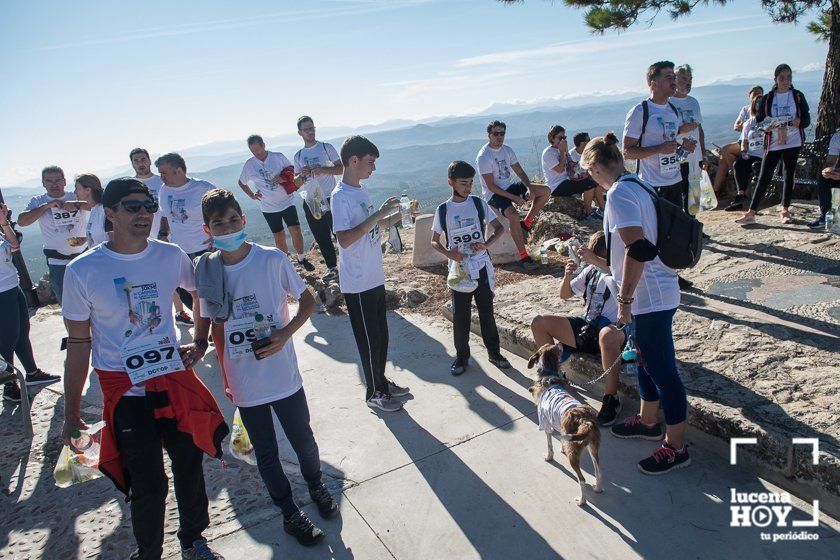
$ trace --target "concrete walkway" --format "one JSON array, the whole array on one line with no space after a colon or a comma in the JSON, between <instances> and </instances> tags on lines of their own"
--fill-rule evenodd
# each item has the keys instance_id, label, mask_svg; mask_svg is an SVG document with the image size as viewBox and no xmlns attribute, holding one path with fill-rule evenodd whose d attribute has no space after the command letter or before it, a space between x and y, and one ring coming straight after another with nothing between
<instances>
[{"instance_id":1,"label":"concrete walkway","mask_svg":"<svg viewBox=\"0 0 840 560\"><path fill-rule=\"evenodd\" d=\"M309 558L416 559L439 558L776 558L837 556L840 525L823 514L816 542L773 543L762 541L757 528L730 528L729 489L745 492L778 491L774 486L695 446L690 467L661 477L646 477L634 465L656 446L653 442L619 440L604 433L601 449L606 491L598 496L589 492L589 506L579 509L573 502L578 488L565 457L558 453L556 462L544 463L545 439L537 430L524 360L511 356L513 369L503 372L490 365L478 339L472 341L474 360L467 373L456 379L447 374L453 352L450 327L445 320L412 315L388 314L391 333L389 376L413 389L403 412L379 415L364 406L358 358L347 318L317 315L294 337L327 483L341 504L341 517L323 523L309 504L305 508L327 534L327 543L305 550L283 532L279 511L270 504L255 468L230 458L227 470L210 458L204 462L211 507L211 527L206 534L215 548L229 559ZM4 495L0 495L0 558L125 558L133 547L126 505L108 480L102 479L61 490L52 485L51 474L56 456L64 403L59 386L42 390L34 399L36 436L30 447L21 436L19 410L2 405L0 427L7 451L0 459ZM64 356L56 351L62 327L57 312L41 311L32 324L40 367L58 372ZM222 395L218 364L212 351L198 370L230 418L234 407ZM301 503L309 503L292 451L280 435L281 453ZM165 552L177 559L177 511L170 491ZM92 419L101 403L95 381L86 393L84 409ZM792 519L809 519L811 506L793 497ZM587 457L582 467L590 476L593 468Z\"/></svg>"}]
</instances>

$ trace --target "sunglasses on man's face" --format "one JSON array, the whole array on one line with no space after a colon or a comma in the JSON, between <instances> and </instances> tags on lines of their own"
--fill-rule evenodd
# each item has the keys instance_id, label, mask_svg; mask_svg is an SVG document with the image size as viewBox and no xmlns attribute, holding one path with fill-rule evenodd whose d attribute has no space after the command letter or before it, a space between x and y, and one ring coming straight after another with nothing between
<instances>
[{"instance_id":1,"label":"sunglasses on man's face","mask_svg":"<svg viewBox=\"0 0 840 560\"><path fill-rule=\"evenodd\" d=\"M147 200L143 201L139 200L119 200L119 205L129 213L136 213L140 211L141 207L145 209L148 213L153 214L157 212L159 208L158 202Z\"/></svg>"},{"instance_id":2,"label":"sunglasses on man's face","mask_svg":"<svg viewBox=\"0 0 840 560\"><path fill-rule=\"evenodd\" d=\"M491 135L497 137L501 136L505 136L506 132L507 131L493 131L492 130Z\"/></svg>"}]
</instances>

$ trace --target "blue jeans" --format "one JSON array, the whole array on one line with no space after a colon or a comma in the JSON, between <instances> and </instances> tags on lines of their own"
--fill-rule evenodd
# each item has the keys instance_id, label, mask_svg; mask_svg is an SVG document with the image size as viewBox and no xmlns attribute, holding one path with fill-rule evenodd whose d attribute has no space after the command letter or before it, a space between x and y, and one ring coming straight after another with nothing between
<instances>
[{"instance_id":1,"label":"blue jeans","mask_svg":"<svg viewBox=\"0 0 840 560\"><path fill-rule=\"evenodd\" d=\"M48 264L50 286L53 292L59 305L62 303L63 281L66 268L66 264L56 265L58 264Z\"/></svg>"},{"instance_id":2,"label":"blue jeans","mask_svg":"<svg viewBox=\"0 0 840 560\"><path fill-rule=\"evenodd\" d=\"M310 489L317 489L321 483L321 472L318 446L310 426L310 416L303 387L291 396L265 404L251 407L239 407L241 417L255 451L258 469L273 502L282 509L284 517L289 518L299 510L294 502L290 483L281 465L272 416L272 408L277 417L288 440L296 453L302 474Z\"/></svg>"},{"instance_id":3,"label":"blue jeans","mask_svg":"<svg viewBox=\"0 0 840 560\"><path fill-rule=\"evenodd\" d=\"M659 401L665 417L666 424L673 425L686 421L687 409L687 400L685 388L677 370L672 330L672 322L676 309L668 310L633 316L636 342L640 355L640 366L638 370L638 386L641 399L645 401Z\"/></svg>"}]
</instances>

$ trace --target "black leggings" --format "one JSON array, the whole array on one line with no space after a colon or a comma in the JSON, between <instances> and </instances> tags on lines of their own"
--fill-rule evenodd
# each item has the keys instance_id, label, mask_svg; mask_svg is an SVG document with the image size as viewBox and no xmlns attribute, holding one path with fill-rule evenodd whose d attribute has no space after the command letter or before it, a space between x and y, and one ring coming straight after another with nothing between
<instances>
[{"instance_id":1,"label":"black leggings","mask_svg":"<svg viewBox=\"0 0 840 560\"><path fill-rule=\"evenodd\" d=\"M840 180L827 179L820 174L818 178L818 195L820 210L824 217L830 208L832 192L831 191L832 188L840 189Z\"/></svg>"},{"instance_id":2,"label":"black leggings","mask_svg":"<svg viewBox=\"0 0 840 560\"><path fill-rule=\"evenodd\" d=\"M800 147L794 147L781 150L767 152L763 159L758 182L750 206L750 210L756 211L765 194L767 189L771 182L776 168L780 160L783 162L784 170L784 178L782 200L782 206L786 208L790 206L798 157L800 151Z\"/></svg>"},{"instance_id":3,"label":"black leggings","mask_svg":"<svg viewBox=\"0 0 840 560\"><path fill-rule=\"evenodd\" d=\"M37 370L29 337L30 326L28 309L25 295L19 287L0 292L0 343L0 354L7 363L14 364L14 354L17 355L26 373L31 373Z\"/></svg>"},{"instance_id":4,"label":"black leggings","mask_svg":"<svg viewBox=\"0 0 840 560\"><path fill-rule=\"evenodd\" d=\"M358 293L344 293L347 311L360 356L366 387L366 393L365 400L369 400L376 392L388 393L388 382L385 376L389 337L386 309L386 293L384 284L366 291Z\"/></svg>"},{"instance_id":5,"label":"black leggings","mask_svg":"<svg viewBox=\"0 0 840 560\"><path fill-rule=\"evenodd\" d=\"M324 259L325 265L329 268L334 268L337 264L337 258L332 236L332 215L330 211L323 212L320 219L315 219L306 203L303 206L306 221Z\"/></svg>"},{"instance_id":6,"label":"black leggings","mask_svg":"<svg viewBox=\"0 0 840 560\"><path fill-rule=\"evenodd\" d=\"M752 177L754 163L758 162L762 162L762 158L750 155L748 159L739 156L734 165L734 173L737 190L739 194L746 194L749 183Z\"/></svg>"}]
</instances>

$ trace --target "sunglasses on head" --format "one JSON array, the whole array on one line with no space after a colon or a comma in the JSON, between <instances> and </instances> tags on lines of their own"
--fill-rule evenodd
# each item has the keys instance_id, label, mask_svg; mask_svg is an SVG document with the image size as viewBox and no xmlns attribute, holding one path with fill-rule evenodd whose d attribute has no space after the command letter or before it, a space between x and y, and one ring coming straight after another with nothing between
<instances>
[{"instance_id":1,"label":"sunglasses on head","mask_svg":"<svg viewBox=\"0 0 840 560\"><path fill-rule=\"evenodd\" d=\"M159 207L157 202L149 200L141 201L143 200L119 200L119 205L129 213L136 213L140 211L141 207L145 209L148 213L153 214L157 212Z\"/></svg>"},{"instance_id":2,"label":"sunglasses on head","mask_svg":"<svg viewBox=\"0 0 840 560\"><path fill-rule=\"evenodd\" d=\"M505 136L506 132L507 131L492 131L490 134L493 136Z\"/></svg>"}]
</instances>

